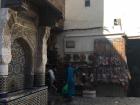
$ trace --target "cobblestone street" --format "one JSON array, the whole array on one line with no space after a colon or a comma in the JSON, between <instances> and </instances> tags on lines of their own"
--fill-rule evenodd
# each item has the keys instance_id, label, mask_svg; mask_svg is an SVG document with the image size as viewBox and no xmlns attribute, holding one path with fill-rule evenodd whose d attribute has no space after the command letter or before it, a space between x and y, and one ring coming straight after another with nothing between
<instances>
[{"instance_id":1,"label":"cobblestone street","mask_svg":"<svg viewBox=\"0 0 140 105\"><path fill-rule=\"evenodd\" d=\"M72 102L58 102L58 100L55 104L54 102L54 105L140 105L140 98L119 98L105 97L107 98L104 97L100 98L102 97L98 98L87 98L79 97L75 97Z\"/></svg>"}]
</instances>

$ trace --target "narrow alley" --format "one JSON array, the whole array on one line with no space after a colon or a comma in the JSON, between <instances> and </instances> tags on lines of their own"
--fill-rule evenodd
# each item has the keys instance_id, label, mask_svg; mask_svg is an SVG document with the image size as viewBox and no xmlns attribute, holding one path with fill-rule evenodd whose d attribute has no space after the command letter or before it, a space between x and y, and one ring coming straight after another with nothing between
<instances>
[{"instance_id":1,"label":"narrow alley","mask_svg":"<svg viewBox=\"0 0 140 105\"><path fill-rule=\"evenodd\" d=\"M140 8L140 0L66 0L0 0L0 105L140 105L140 30L140 16L139 12Z\"/></svg>"}]
</instances>

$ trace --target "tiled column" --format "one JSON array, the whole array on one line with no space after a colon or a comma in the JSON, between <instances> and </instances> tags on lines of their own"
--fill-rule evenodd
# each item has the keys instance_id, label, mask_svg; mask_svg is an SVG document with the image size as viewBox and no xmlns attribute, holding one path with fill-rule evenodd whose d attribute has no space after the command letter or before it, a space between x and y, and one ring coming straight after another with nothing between
<instances>
[{"instance_id":1,"label":"tiled column","mask_svg":"<svg viewBox=\"0 0 140 105\"><path fill-rule=\"evenodd\" d=\"M0 48L0 97L5 97L7 92L7 87L8 73L8 65L10 61L11 57L11 55L9 49L4 48Z\"/></svg>"},{"instance_id":2,"label":"tiled column","mask_svg":"<svg viewBox=\"0 0 140 105\"><path fill-rule=\"evenodd\" d=\"M0 98L5 97L6 97L7 91L7 87L8 71L8 64L10 63L11 59L11 50L10 45L11 45L9 28L7 24L8 19L9 21L9 16L8 9L4 8L6 9L0 9Z\"/></svg>"},{"instance_id":3,"label":"tiled column","mask_svg":"<svg viewBox=\"0 0 140 105\"><path fill-rule=\"evenodd\" d=\"M45 80L46 72L45 74L46 69L45 71L47 60L47 43L48 37L50 33L50 28L44 28L46 29L42 28L41 28L39 33L38 40L37 58L36 61L37 59L36 63L36 67L34 79L35 86L41 87L39 86L45 86Z\"/></svg>"}]
</instances>

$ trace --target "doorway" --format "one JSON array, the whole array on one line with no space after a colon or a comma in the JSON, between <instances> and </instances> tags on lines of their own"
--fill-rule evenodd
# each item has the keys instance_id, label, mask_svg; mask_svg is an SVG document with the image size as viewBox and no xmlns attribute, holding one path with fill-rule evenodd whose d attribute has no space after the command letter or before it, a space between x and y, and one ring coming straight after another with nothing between
<instances>
[{"instance_id":1,"label":"doorway","mask_svg":"<svg viewBox=\"0 0 140 105\"><path fill-rule=\"evenodd\" d=\"M126 53L128 62L128 66L131 74L132 79L130 81L128 93L128 96L133 97L140 97L140 39L129 39L127 40Z\"/></svg>"}]
</instances>

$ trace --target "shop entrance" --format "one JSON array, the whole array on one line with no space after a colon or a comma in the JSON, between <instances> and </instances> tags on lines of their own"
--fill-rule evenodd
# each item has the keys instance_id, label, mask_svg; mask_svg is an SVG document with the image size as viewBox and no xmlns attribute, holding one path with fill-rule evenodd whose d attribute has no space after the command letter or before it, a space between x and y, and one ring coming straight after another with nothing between
<instances>
[{"instance_id":1,"label":"shop entrance","mask_svg":"<svg viewBox=\"0 0 140 105\"><path fill-rule=\"evenodd\" d=\"M127 41L127 45L126 49L127 47L127 53L126 51L127 55L128 65L131 75L132 79L130 81L129 87L128 96L139 97L140 95L140 39L128 39Z\"/></svg>"}]
</instances>

